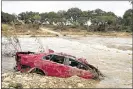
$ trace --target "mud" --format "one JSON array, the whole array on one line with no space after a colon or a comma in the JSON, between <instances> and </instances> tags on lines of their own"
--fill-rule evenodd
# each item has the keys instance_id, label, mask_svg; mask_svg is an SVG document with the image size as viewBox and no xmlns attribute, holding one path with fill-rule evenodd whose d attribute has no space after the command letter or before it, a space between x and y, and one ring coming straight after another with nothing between
<instances>
[{"instance_id":1,"label":"mud","mask_svg":"<svg viewBox=\"0 0 133 89\"><path fill-rule=\"evenodd\" d=\"M107 88L132 88L132 38L109 37L89 36L87 37L73 38L73 39L70 37L58 38L54 37L48 38L50 37L40 37L40 39L44 48L47 47L54 50L58 52L64 52L78 57L82 57L86 58L89 63L95 66L106 76L105 79L97 83L96 81L94 84L94 80L92 84L87 86L88 87ZM27 37L23 37L19 38L21 45L22 50L25 51L32 51L39 52L39 44L36 42L34 37L31 38ZM2 56L2 73L14 72L13 71L13 67L15 63L14 58L12 57L8 57ZM5 50L3 47L2 52L6 51ZM73 82L76 81L76 78L74 78ZM87 80L90 82L93 80ZM81 83L84 81L78 81ZM4 38L2 41L3 41L4 44Z\"/></svg>"}]
</instances>

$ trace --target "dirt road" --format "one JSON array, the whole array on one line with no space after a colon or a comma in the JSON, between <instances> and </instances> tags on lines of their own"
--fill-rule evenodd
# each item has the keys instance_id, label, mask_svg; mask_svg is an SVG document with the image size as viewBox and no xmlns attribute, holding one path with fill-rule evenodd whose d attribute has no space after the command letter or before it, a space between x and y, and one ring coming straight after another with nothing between
<instances>
[{"instance_id":1,"label":"dirt road","mask_svg":"<svg viewBox=\"0 0 133 89\"><path fill-rule=\"evenodd\" d=\"M59 36L62 37L63 35L58 32L48 29L50 28L45 28L43 27L42 29L42 27L39 29L45 32L48 32Z\"/></svg>"}]
</instances>

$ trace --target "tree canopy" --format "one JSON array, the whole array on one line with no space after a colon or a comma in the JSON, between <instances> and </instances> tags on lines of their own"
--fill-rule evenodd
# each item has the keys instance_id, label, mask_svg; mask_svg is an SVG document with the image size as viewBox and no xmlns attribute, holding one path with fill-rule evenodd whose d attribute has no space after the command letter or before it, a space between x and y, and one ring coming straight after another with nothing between
<instances>
[{"instance_id":1,"label":"tree canopy","mask_svg":"<svg viewBox=\"0 0 133 89\"><path fill-rule=\"evenodd\" d=\"M131 26L132 22L132 9L130 9L126 11L125 12L123 16L124 17L119 17L114 14L113 12L107 12L100 9L90 10L86 11L82 11L81 9L74 7L76 8L71 8L66 11L62 10L60 10L57 12L49 12L43 13L35 12L29 11L31 12L23 12L17 15L5 13L6 12L2 12L2 16L1 17L2 23L8 23L13 22L18 19L23 21L25 24L32 23L32 24L36 22L44 23L45 21L45 23L53 25L56 24L59 26L64 26L65 24L65 26L69 25L80 26L86 26L87 21L91 21L91 26L96 26L94 27L103 26L105 28L111 28L109 27L119 25L123 26L121 25L127 26Z\"/></svg>"}]
</instances>

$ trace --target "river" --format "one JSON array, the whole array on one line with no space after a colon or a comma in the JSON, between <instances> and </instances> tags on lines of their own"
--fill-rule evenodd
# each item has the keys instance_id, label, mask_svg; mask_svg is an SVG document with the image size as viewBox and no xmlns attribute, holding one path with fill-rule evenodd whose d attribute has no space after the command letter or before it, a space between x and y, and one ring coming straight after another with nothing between
<instances>
[{"instance_id":1,"label":"river","mask_svg":"<svg viewBox=\"0 0 133 89\"><path fill-rule=\"evenodd\" d=\"M66 53L71 54L78 57L82 57L86 58L89 63L95 66L106 76L104 80L100 81L99 83L95 85L95 87L100 88L131 88L132 86L132 38L130 37L113 37L93 36L89 36L87 37L78 37L74 38L68 37L39 37L40 39L41 44L45 47L43 48L48 48L52 49L57 52L62 52ZM38 52L39 50L39 43L36 41L34 40L37 38L31 37L20 37L19 40L21 45L22 51L31 51ZM2 56L2 73L7 73L5 72L13 71L13 67L15 64L15 62L14 57L8 57ZM5 48L3 44L2 48L2 52L8 52L13 49L8 47L6 47ZM5 42L5 38L2 38L2 43L4 44Z\"/></svg>"}]
</instances>

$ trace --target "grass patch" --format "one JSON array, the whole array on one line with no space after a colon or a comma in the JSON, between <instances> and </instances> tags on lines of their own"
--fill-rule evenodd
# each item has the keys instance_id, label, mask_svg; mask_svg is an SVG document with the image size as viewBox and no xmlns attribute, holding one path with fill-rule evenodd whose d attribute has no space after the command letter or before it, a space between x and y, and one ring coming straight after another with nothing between
<instances>
[{"instance_id":1,"label":"grass patch","mask_svg":"<svg viewBox=\"0 0 133 89\"><path fill-rule=\"evenodd\" d=\"M13 30L13 29L10 25L6 24L2 24L2 31L4 31Z\"/></svg>"}]
</instances>

